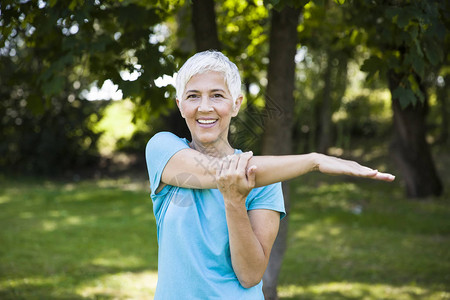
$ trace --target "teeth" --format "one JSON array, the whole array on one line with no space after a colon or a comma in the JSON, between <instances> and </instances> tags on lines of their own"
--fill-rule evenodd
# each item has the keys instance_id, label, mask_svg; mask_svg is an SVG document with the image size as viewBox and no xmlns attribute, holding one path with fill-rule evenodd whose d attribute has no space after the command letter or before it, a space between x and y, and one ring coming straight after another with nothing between
<instances>
[{"instance_id":1,"label":"teeth","mask_svg":"<svg viewBox=\"0 0 450 300\"><path fill-rule=\"evenodd\" d=\"M202 124L211 124L217 121L215 120L200 120L199 118L198 122Z\"/></svg>"}]
</instances>

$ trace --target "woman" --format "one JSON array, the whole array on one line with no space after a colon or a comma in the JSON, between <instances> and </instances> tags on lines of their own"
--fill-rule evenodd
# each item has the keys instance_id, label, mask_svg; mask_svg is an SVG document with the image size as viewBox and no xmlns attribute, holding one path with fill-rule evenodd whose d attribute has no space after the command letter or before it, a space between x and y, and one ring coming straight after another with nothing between
<instances>
[{"instance_id":1,"label":"woman","mask_svg":"<svg viewBox=\"0 0 450 300\"><path fill-rule=\"evenodd\" d=\"M255 156L250 152L243 153L230 145L227 138L231 118L237 115L243 99L241 92L241 81L237 67L218 51L204 51L192 56L180 69L176 81L177 105L191 133L192 142L167 132L158 133L147 143L146 154L154 212L157 224L159 252L158 263L158 283L154 299L264 299L262 291L262 277L267 265L272 247L278 231L280 219L285 215L284 205L280 182L316 170L329 174L344 174L388 181L395 179L392 175L379 172L352 162L315 153L303 155L275 156Z\"/></svg>"}]
</instances>

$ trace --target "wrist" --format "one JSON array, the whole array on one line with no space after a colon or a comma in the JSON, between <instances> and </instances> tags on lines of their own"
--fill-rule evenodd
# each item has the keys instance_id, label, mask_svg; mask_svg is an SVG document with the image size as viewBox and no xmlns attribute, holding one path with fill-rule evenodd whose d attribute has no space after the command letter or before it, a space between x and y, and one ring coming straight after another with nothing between
<instances>
[{"instance_id":1,"label":"wrist","mask_svg":"<svg viewBox=\"0 0 450 300\"><path fill-rule=\"evenodd\" d=\"M245 202L246 198L241 198L237 199L233 198L234 199L224 198L225 208L227 210L235 210L233 211L242 210L246 210Z\"/></svg>"}]
</instances>

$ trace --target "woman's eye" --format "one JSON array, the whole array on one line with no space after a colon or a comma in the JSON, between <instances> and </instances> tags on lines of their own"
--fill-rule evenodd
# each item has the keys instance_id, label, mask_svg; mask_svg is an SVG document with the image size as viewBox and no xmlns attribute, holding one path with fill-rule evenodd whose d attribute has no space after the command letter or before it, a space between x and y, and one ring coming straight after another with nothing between
<instances>
[{"instance_id":1,"label":"woman's eye","mask_svg":"<svg viewBox=\"0 0 450 300\"><path fill-rule=\"evenodd\" d=\"M186 99L193 99L197 98L197 95L195 94L191 94L187 96Z\"/></svg>"}]
</instances>

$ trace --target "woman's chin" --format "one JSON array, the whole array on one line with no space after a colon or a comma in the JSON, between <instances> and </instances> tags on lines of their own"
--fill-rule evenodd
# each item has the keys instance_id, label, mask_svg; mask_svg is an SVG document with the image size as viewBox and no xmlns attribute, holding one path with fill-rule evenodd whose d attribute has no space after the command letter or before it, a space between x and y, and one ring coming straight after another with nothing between
<instances>
[{"instance_id":1,"label":"woman's chin","mask_svg":"<svg viewBox=\"0 0 450 300\"><path fill-rule=\"evenodd\" d=\"M195 142L198 143L205 145L214 144L220 141L222 138L220 135L212 133L203 133L192 138L195 139ZM225 139L224 141L226 141L226 136Z\"/></svg>"}]
</instances>

